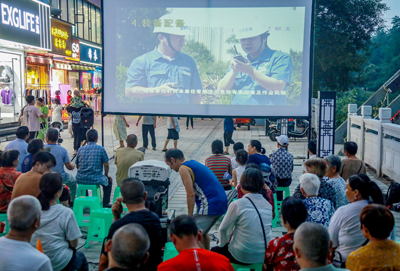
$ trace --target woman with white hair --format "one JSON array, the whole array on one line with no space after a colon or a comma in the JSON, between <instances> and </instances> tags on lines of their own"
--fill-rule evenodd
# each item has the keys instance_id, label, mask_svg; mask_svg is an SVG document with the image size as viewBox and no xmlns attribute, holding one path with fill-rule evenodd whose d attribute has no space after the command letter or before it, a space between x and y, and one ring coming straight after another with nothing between
<instances>
[{"instance_id":1,"label":"woman with white hair","mask_svg":"<svg viewBox=\"0 0 400 271\"><path fill-rule=\"evenodd\" d=\"M320 186L320 182L319 178L315 175L310 173L306 173L300 176L300 189L302 194L306 199L303 201L307 209L308 217L306 221L313 222L320 224L327 228L329 227L330 220L333 215L335 211L333 204L330 200L325 199L318 196Z\"/></svg>"}]
</instances>

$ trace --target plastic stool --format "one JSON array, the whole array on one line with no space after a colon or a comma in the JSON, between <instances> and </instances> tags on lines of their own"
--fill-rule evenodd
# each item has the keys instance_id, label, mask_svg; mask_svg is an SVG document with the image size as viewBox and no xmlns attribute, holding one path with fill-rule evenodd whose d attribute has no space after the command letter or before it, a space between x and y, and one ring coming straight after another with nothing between
<instances>
[{"instance_id":1,"label":"plastic stool","mask_svg":"<svg viewBox=\"0 0 400 271\"><path fill-rule=\"evenodd\" d=\"M85 207L86 207L90 208L90 213L94 210L100 209L101 208L100 203L98 197L80 197L76 199L75 198L73 209L74 214L76 218L79 227L80 226L89 226L90 224L90 214L89 217L85 216L83 216L83 211Z\"/></svg>"},{"instance_id":2,"label":"plastic stool","mask_svg":"<svg viewBox=\"0 0 400 271\"><path fill-rule=\"evenodd\" d=\"M5 232L0 233L0 237L5 236L7 233L8 235L9 229L10 231L8 219L7 216L7 214L6 213L2 214L4 213L0 214L0 223L4 223L5 224L4 231Z\"/></svg>"},{"instance_id":3,"label":"plastic stool","mask_svg":"<svg viewBox=\"0 0 400 271\"><path fill-rule=\"evenodd\" d=\"M114 204L116 200L116 199L121 197L122 196L120 191L120 187L117 186L114 191L113 202ZM122 203L123 208L123 212L129 212L128 207L127 209L126 204Z\"/></svg>"},{"instance_id":4,"label":"plastic stool","mask_svg":"<svg viewBox=\"0 0 400 271\"><path fill-rule=\"evenodd\" d=\"M288 187L277 187L277 192L279 191L284 193L283 198L284 199L290 196L290 188ZM276 202L278 203L278 208L280 211L281 207L283 200L281 201Z\"/></svg>"},{"instance_id":5,"label":"plastic stool","mask_svg":"<svg viewBox=\"0 0 400 271\"><path fill-rule=\"evenodd\" d=\"M174 245L172 242L169 242L165 243L164 253L163 257L163 261L166 261L173 258L179 254Z\"/></svg>"},{"instance_id":6,"label":"plastic stool","mask_svg":"<svg viewBox=\"0 0 400 271\"><path fill-rule=\"evenodd\" d=\"M249 270L262 271L264 263L265 262L260 262L262 263L257 263L249 265L241 265L233 263L232 264L233 267L235 271L238 271L240 269Z\"/></svg>"},{"instance_id":7,"label":"plastic stool","mask_svg":"<svg viewBox=\"0 0 400 271\"><path fill-rule=\"evenodd\" d=\"M77 192L76 193L76 197L85 197L86 195L86 191L90 190L91 192L92 190L92 197L98 197L100 200L101 198L100 188L99 185L92 185L78 184Z\"/></svg>"},{"instance_id":8,"label":"plastic stool","mask_svg":"<svg viewBox=\"0 0 400 271\"><path fill-rule=\"evenodd\" d=\"M272 221L272 228L276 228L277 226L278 221L279 223L279 214L278 207L277 196L275 192L273 195L274 200L274 204L275 216Z\"/></svg>"},{"instance_id":9,"label":"plastic stool","mask_svg":"<svg viewBox=\"0 0 400 271\"><path fill-rule=\"evenodd\" d=\"M249 269L244 268L241 268L237 269L237 271L252 271Z\"/></svg>"},{"instance_id":10,"label":"plastic stool","mask_svg":"<svg viewBox=\"0 0 400 271\"><path fill-rule=\"evenodd\" d=\"M89 230L88 228L87 240L85 245L85 249L90 247L89 241L94 241L103 242L104 238L106 238L108 235L109 230L113 221L113 216L112 212L110 208L102 208L100 209L96 209L91 212Z\"/></svg>"}]
</instances>

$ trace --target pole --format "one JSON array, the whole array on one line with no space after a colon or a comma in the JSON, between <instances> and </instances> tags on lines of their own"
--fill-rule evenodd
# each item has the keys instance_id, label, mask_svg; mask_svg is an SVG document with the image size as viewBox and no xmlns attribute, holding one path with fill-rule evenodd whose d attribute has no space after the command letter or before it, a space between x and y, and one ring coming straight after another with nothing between
<instances>
[{"instance_id":1,"label":"pole","mask_svg":"<svg viewBox=\"0 0 400 271\"><path fill-rule=\"evenodd\" d=\"M101 116L101 124L102 140L102 145L104 148L104 115L102 111Z\"/></svg>"}]
</instances>

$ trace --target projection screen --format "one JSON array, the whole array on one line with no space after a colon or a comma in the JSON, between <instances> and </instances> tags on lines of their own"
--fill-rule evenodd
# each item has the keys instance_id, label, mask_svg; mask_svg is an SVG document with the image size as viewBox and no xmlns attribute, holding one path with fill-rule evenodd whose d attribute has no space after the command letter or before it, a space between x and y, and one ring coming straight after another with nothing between
<instances>
[{"instance_id":1,"label":"projection screen","mask_svg":"<svg viewBox=\"0 0 400 271\"><path fill-rule=\"evenodd\" d=\"M173 115L227 117L309 117L311 85L310 70L312 50L312 28L313 0L257 0L253 1L237 0L226 1L216 0L203 1L193 0L164 1L160 0L103 0L103 18L104 70L103 74L104 100L103 111L107 114Z\"/></svg>"}]
</instances>

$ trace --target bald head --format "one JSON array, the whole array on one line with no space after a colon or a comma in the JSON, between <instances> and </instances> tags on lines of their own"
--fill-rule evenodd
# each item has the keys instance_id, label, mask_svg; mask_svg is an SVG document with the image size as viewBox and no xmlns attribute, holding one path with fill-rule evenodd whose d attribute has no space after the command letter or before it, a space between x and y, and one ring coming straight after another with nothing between
<instances>
[{"instance_id":1,"label":"bald head","mask_svg":"<svg viewBox=\"0 0 400 271\"><path fill-rule=\"evenodd\" d=\"M327 264L327 259L329 252L330 239L329 234L326 228L319 224L311 222L304 222L299 226L295 232L294 237L294 246L297 259L302 258L302 260L298 261L301 267L303 268L300 263L305 262L312 266L323 266Z\"/></svg>"},{"instance_id":2,"label":"bald head","mask_svg":"<svg viewBox=\"0 0 400 271\"><path fill-rule=\"evenodd\" d=\"M32 196L28 195L24 195L16 198L12 200L8 207L7 213L7 217L10 225L10 228L16 231L21 232L27 232L32 229L33 225L35 221L40 220L41 211L41 207L40 203L38 199Z\"/></svg>"},{"instance_id":3,"label":"bald head","mask_svg":"<svg viewBox=\"0 0 400 271\"><path fill-rule=\"evenodd\" d=\"M147 260L147 253L150 247L150 242L149 237L145 229L139 224L135 223L131 223L124 226L115 232L112 239L111 256L113 260L118 267L123 268L132 269L138 267Z\"/></svg>"},{"instance_id":4,"label":"bald head","mask_svg":"<svg viewBox=\"0 0 400 271\"><path fill-rule=\"evenodd\" d=\"M128 136L126 140L127 145L132 148L135 148L137 145L138 140L136 135L135 134L132 134L128 135Z\"/></svg>"}]
</instances>

